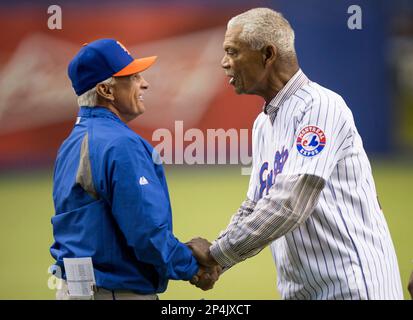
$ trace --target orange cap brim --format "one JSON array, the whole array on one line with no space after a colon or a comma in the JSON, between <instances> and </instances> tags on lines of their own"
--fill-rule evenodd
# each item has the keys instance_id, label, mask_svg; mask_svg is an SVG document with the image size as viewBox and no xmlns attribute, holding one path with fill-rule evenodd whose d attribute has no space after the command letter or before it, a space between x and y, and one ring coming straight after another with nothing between
<instances>
[{"instance_id":1,"label":"orange cap brim","mask_svg":"<svg viewBox=\"0 0 413 320\"><path fill-rule=\"evenodd\" d=\"M133 61L128 65L113 75L114 76L125 76L144 71L145 70L154 64L155 60L156 60L157 56L151 56L149 57L142 58L140 59L136 59Z\"/></svg>"}]
</instances>

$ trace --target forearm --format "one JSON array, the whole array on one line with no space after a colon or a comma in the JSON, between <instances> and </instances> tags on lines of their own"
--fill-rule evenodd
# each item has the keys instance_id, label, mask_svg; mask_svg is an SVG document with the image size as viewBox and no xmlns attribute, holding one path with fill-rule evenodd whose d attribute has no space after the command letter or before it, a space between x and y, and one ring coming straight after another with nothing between
<instances>
[{"instance_id":1,"label":"forearm","mask_svg":"<svg viewBox=\"0 0 413 320\"><path fill-rule=\"evenodd\" d=\"M139 261L152 265L158 272L160 274L169 279L180 280L190 280L197 272L199 267L189 248L178 240L170 231L165 228L153 228L151 231L147 230L149 232L146 235L142 235L138 241L135 241L133 248L136 256ZM129 238L133 238L132 234Z\"/></svg>"},{"instance_id":2,"label":"forearm","mask_svg":"<svg viewBox=\"0 0 413 320\"><path fill-rule=\"evenodd\" d=\"M303 223L313 211L318 201L319 196L326 182L321 178L311 175L291 176L283 182L278 182L270 189L270 193L257 202L253 212L244 219L234 224L227 231L225 235L216 240L210 248L212 257L223 267L229 267L239 262L255 255L274 240L293 230Z\"/></svg>"},{"instance_id":3,"label":"forearm","mask_svg":"<svg viewBox=\"0 0 413 320\"><path fill-rule=\"evenodd\" d=\"M229 224L228 225L225 230L221 231L217 239L217 240L222 238L227 235L228 232L234 228L234 226L238 225L239 224L247 217L253 212L256 205L256 202L253 201L247 198L247 199L243 201L241 205L237 211L232 217Z\"/></svg>"}]
</instances>

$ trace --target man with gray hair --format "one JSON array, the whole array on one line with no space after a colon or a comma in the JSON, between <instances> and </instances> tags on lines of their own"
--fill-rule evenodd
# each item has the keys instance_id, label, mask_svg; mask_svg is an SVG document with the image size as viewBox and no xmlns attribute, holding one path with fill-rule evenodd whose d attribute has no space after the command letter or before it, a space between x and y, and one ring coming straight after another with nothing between
<instances>
[{"instance_id":1,"label":"man with gray hair","mask_svg":"<svg viewBox=\"0 0 413 320\"><path fill-rule=\"evenodd\" d=\"M229 21L223 45L225 54L221 62L230 83L238 94L251 94L261 96L265 101L263 112L258 115L253 127L253 166L247 196L227 227L212 244L203 238L194 238L188 243L199 262L208 266L221 266L226 270L238 263L257 254L269 244L277 267L279 291L284 299L403 299L397 259L388 227L378 201L370 165L350 110L339 95L308 79L299 66L294 47L294 32L287 20L278 12L265 8L256 8L240 14Z\"/></svg>"},{"instance_id":2,"label":"man with gray hair","mask_svg":"<svg viewBox=\"0 0 413 320\"><path fill-rule=\"evenodd\" d=\"M52 219L54 242L50 251L56 262L55 268L60 269L62 277L66 278L64 258L91 258L97 288L94 299L111 300L119 299L132 300L157 300L157 294L166 291L169 279L196 281L202 289L211 289L218 276L220 268L209 269L199 265L188 247L174 236L172 229L172 214L167 184L162 165L155 163L153 158L156 153L150 144L129 128L127 124L145 111L144 94L149 85L140 73L155 63L156 56L134 59L121 43L113 39L100 39L84 46L70 62L68 72L80 106L77 120L72 131L59 149L55 165L53 191L55 215ZM56 299L73 299L74 295L63 281L64 286L57 291Z\"/></svg>"}]
</instances>

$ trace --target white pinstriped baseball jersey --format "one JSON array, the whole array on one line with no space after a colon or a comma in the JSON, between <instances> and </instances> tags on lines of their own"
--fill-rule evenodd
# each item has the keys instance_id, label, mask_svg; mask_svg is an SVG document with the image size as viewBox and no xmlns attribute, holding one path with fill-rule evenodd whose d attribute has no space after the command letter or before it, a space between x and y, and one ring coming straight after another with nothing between
<instances>
[{"instance_id":1,"label":"white pinstriped baseball jersey","mask_svg":"<svg viewBox=\"0 0 413 320\"><path fill-rule=\"evenodd\" d=\"M311 214L299 227L277 239L270 245L276 265L278 276L278 287L284 299L403 299L400 277L396 255L386 221L377 199L375 186L370 165L351 113L343 99L337 94L311 81L299 70L266 108L266 113L261 113L255 121L253 131L253 168L248 193L248 198L257 202L268 193L272 185L281 187L289 177L296 175L309 174L321 177L325 180L325 185Z\"/></svg>"},{"instance_id":2,"label":"white pinstriped baseball jersey","mask_svg":"<svg viewBox=\"0 0 413 320\"><path fill-rule=\"evenodd\" d=\"M233 216L228 226L211 245L210 250L212 256L225 270L242 261L257 254L270 243L278 272L278 287L284 299L403 299L396 255L387 225L378 202L370 165L350 111L341 97L335 93L311 81L299 70L265 108L255 121L253 131L253 165L247 198Z\"/></svg>"}]
</instances>

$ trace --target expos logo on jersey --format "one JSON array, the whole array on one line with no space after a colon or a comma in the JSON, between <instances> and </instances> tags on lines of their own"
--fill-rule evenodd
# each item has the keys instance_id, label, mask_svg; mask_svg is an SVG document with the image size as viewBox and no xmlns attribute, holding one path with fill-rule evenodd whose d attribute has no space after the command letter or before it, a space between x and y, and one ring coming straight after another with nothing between
<instances>
[{"instance_id":1,"label":"expos logo on jersey","mask_svg":"<svg viewBox=\"0 0 413 320\"><path fill-rule=\"evenodd\" d=\"M326 144L326 137L322 129L316 126L305 126L300 132L297 138L296 143L297 149L301 155L308 157L314 156L320 153L324 148Z\"/></svg>"}]
</instances>

